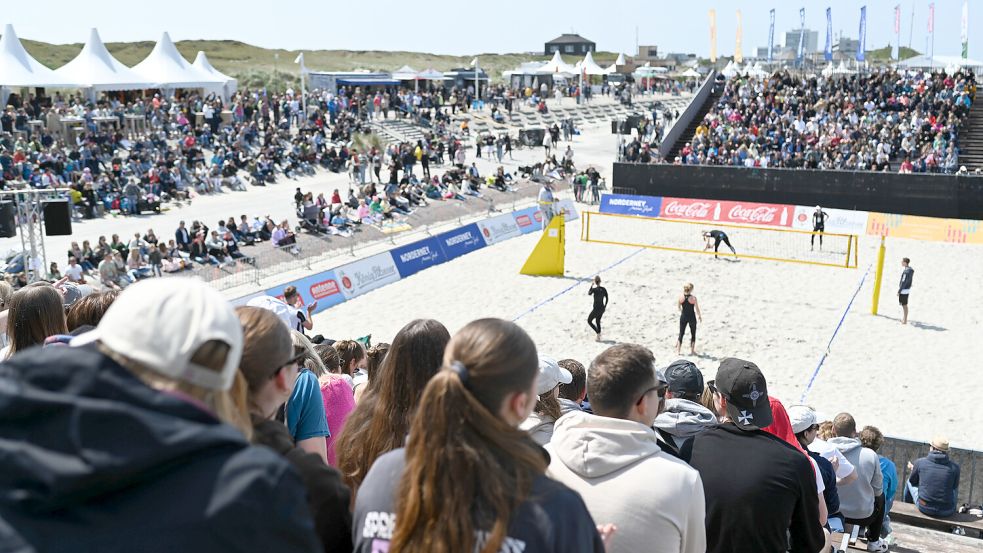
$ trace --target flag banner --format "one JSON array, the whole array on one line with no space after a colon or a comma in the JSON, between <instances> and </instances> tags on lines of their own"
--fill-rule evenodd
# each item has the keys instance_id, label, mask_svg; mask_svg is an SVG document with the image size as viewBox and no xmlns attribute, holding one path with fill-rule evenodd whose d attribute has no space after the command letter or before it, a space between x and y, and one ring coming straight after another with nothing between
<instances>
[{"instance_id":1,"label":"flag banner","mask_svg":"<svg viewBox=\"0 0 983 553\"><path fill-rule=\"evenodd\" d=\"M710 32L710 59L711 63L716 63L717 57L716 35L717 31L716 26L716 14L714 9L709 10Z\"/></svg>"},{"instance_id":2,"label":"flag banner","mask_svg":"<svg viewBox=\"0 0 983 553\"><path fill-rule=\"evenodd\" d=\"M962 9L961 32L961 57L964 59L968 59L968 29L969 23L968 0L964 0Z\"/></svg>"},{"instance_id":3,"label":"flag banner","mask_svg":"<svg viewBox=\"0 0 983 553\"><path fill-rule=\"evenodd\" d=\"M737 25L736 36L736 44L734 58L735 63L743 63L742 42L742 18L741 11L737 9L736 16Z\"/></svg>"},{"instance_id":4,"label":"flag banner","mask_svg":"<svg viewBox=\"0 0 983 553\"><path fill-rule=\"evenodd\" d=\"M800 31L798 47L797 52L797 61L801 63L804 57L804 52L805 20L805 9L804 7L800 9Z\"/></svg>"},{"instance_id":5,"label":"flag banner","mask_svg":"<svg viewBox=\"0 0 983 553\"><path fill-rule=\"evenodd\" d=\"M826 38L824 52L824 57L827 62L832 61L832 30L831 7L827 7L826 12L827 21Z\"/></svg>"},{"instance_id":6,"label":"flag banner","mask_svg":"<svg viewBox=\"0 0 983 553\"><path fill-rule=\"evenodd\" d=\"M896 44L892 45L891 59L896 60L900 60L900 39L901 17L901 6L899 4L895 6L895 11L894 32L896 36Z\"/></svg>"},{"instance_id":7,"label":"flag banner","mask_svg":"<svg viewBox=\"0 0 983 553\"><path fill-rule=\"evenodd\" d=\"M856 59L859 63L865 61L866 39L866 5L861 8L861 14L858 37L859 36Z\"/></svg>"},{"instance_id":8,"label":"flag banner","mask_svg":"<svg viewBox=\"0 0 983 553\"><path fill-rule=\"evenodd\" d=\"M773 61L774 40L775 18L775 9L770 9L770 23L768 45L768 55L767 59L769 63Z\"/></svg>"},{"instance_id":9,"label":"flag banner","mask_svg":"<svg viewBox=\"0 0 983 553\"><path fill-rule=\"evenodd\" d=\"M934 26L935 4L930 2L929 6L929 10L928 27L927 29L928 33L934 33Z\"/></svg>"}]
</instances>

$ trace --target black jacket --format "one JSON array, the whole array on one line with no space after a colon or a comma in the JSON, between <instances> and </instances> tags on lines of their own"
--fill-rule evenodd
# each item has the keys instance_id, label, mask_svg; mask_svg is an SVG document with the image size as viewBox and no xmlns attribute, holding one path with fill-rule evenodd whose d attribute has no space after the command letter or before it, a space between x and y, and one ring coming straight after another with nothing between
<instances>
[{"instance_id":1,"label":"black jacket","mask_svg":"<svg viewBox=\"0 0 983 553\"><path fill-rule=\"evenodd\" d=\"M183 398L151 389L111 359L91 347L29 348L0 365L0 514L0 552L194 552L239 551L315 552L320 549L305 499L303 482L289 464L268 449L250 445L239 431Z\"/></svg>"},{"instance_id":2,"label":"black jacket","mask_svg":"<svg viewBox=\"0 0 983 553\"><path fill-rule=\"evenodd\" d=\"M758 553L813 553L820 550L825 540L819 521L818 496L814 472L807 456L782 440L763 431L743 431L730 422L708 429L692 438L693 443L690 464L700 472L706 497L707 553L744 553L750 551Z\"/></svg>"},{"instance_id":3,"label":"black jacket","mask_svg":"<svg viewBox=\"0 0 983 553\"><path fill-rule=\"evenodd\" d=\"M191 241L190 234L187 229L183 229L179 227L175 232L175 241L177 246L182 250L187 251L189 248Z\"/></svg>"},{"instance_id":4,"label":"black jacket","mask_svg":"<svg viewBox=\"0 0 983 553\"><path fill-rule=\"evenodd\" d=\"M916 505L921 512L927 515L937 517L944 517L953 515L956 511L960 474L960 468L958 464L952 461L947 454L933 449L927 456L915 461L909 480L912 486L918 488L918 498Z\"/></svg>"},{"instance_id":5,"label":"black jacket","mask_svg":"<svg viewBox=\"0 0 983 553\"><path fill-rule=\"evenodd\" d=\"M307 489L307 501L314 520L316 531L321 540L325 552L341 552L350 553L353 549L351 534L352 517L350 512L351 492L342 480L341 473L336 469L325 464L320 457L295 446L286 426L282 422L253 418L253 443L268 447L287 459L300 474Z\"/></svg>"}]
</instances>

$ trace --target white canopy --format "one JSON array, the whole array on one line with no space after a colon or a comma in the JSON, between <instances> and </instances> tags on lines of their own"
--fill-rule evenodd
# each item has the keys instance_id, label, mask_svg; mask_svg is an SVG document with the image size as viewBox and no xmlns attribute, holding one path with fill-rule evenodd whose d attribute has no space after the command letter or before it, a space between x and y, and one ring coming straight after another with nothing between
<instances>
[{"instance_id":1,"label":"white canopy","mask_svg":"<svg viewBox=\"0 0 983 553\"><path fill-rule=\"evenodd\" d=\"M228 100L237 88L237 80L224 74L212 66L206 55L203 51L199 51L193 64L192 67L212 77L219 79L224 82L220 85L211 85L205 88L212 91L219 92L223 95L223 99Z\"/></svg>"},{"instance_id":2,"label":"white canopy","mask_svg":"<svg viewBox=\"0 0 983 553\"><path fill-rule=\"evenodd\" d=\"M738 74L738 70L735 65L734 61L729 61L725 67L721 70L721 74L728 78L733 78Z\"/></svg>"},{"instance_id":3,"label":"white canopy","mask_svg":"<svg viewBox=\"0 0 983 553\"><path fill-rule=\"evenodd\" d=\"M690 78L697 78L701 77L701 74L694 69L691 68L687 70L680 74L681 77Z\"/></svg>"},{"instance_id":4,"label":"white canopy","mask_svg":"<svg viewBox=\"0 0 983 553\"><path fill-rule=\"evenodd\" d=\"M579 71L588 75L604 75L608 73L596 63L593 58L591 52L588 52L580 65Z\"/></svg>"},{"instance_id":5,"label":"white canopy","mask_svg":"<svg viewBox=\"0 0 983 553\"><path fill-rule=\"evenodd\" d=\"M614 64L614 65L619 66L625 65L626 63L625 57L623 53L619 53L619 54Z\"/></svg>"},{"instance_id":6,"label":"white canopy","mask_svg":"<svg viewBox=\"0 0 983 553\"><path fill-rule=\"evenodd\" d=\"M576 71L575 67L564 62L558 50L554 55L551 61L539 68L538 73L541 74L548 74L561 73L574 74Z\"/></svg>"},{"instance_id":7,"label":"white canopy","mask_svg":"<svg viewBox=\"0 0 983 553\"><path fill-rule=\"evenodd\" d=\"M106 48L97 31L94 27L90 32L89 38L78 55L65 65L55 71L64 81L73 83L82 88L91 89L95 91L114 90L133 90L151 88L154 83L147 81L114 58Z\"/></svg>"},{"instance_id":8,"label":"white canopy","mask_svg":"<svg viewBox=\"0 0 983 553\"><path fill-rule=\"evenodd\" d=\"M60 76L33 58L24 48L13 29L12 25L7 24L0 39L0 86L7 87L39 87L72 88L77 87L75 83Z\"/></svg>"},{"instance_id":9,"label":"white canopy","mask_svg":"<svg viewBox=\"0 0 983 553\"><path fill-rule=\"evenodd\" d=\"M152 82L156 87L168 89L181 88L208 88L225 83L222 79L205 73L190 65L177 50L168 33L164 32L152 51L145 59L131 69L148 82Z\"/></svg>"},{"instance_id":10,"label":"white canopy","mask_svg":"<svg viewBox=\"0 0 983 553\"><path fill-rule=\"evenodd\" d=\"M828 77L833 75L835 68L835 67L833 62L829 62L829 64L823 69L821 73L824 77Z\"/></svg>"},{"instance_id":11,"label":"white canopy","mask_svg":"<svg viewBox=\"0 0 983 553\"><path fill-rule=\"evenodd\" d=\"M617 69L618 65L619 64L615 63L604 69L604 70L606 74L613 74L617 73Z\"/></svg>"},{"instance_id":12,"label":"white canopy","mask_svg":"<svg viewBox=\"0 0 983 553\"><path fill-rule=\"evenodd\" d=\"M444 80L444 74L441 72L431 68L422 71L417 74L417 78L420 80Z\"/></svg>"},{"instance_id":13,"label":"white canopy","mask_svg":"<svg viewBox=\"0 0 983 553\"><path fill-rule=\"evenodd\" d=\"M853 71L846 67L845 62L841 60L840 64L837 68L833 70L833 74L842 75L853 74Z\"/></svg>"},{"instance_id":14,"label":"white canopy","mask_svg":"<svg viewBox=\"0 0 983 553\"><path fill-rule=\"evenodd\" d=\"M908 69L937 68L939 69L948 67L953 68L957 67L966 68L978 68L983 67L983 61L972 59L966 59L956 56L951 56L937 55L933 56L925 55L921 55L901 61L897 65L900 67Z\"/></svg>"},{"instance_id":15,"label":"white canopy","mask_svg":"<svg viewBox=\"0 0 983 553\"><path fill-rule=\"evenodd\" d=\"M404 65L404 66L396 70L392 74L392 80L414 80L418 78L418 72L414 69L408 65Z\"/></svg>"}]
</instances>

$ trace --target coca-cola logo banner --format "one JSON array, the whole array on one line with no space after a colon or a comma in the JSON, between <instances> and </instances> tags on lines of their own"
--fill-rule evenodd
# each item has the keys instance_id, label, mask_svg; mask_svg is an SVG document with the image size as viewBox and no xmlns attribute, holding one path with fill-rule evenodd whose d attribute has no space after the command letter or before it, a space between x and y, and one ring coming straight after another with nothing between
<instances>
[{"instance_id":1,"label":"coca-cola logo banner","mask_svg":"<svg viewBox=\"0 0 983 553\"><path fill-rule=\"evenodd\" d=\"M791 226L795 213L795 206L749 202L739 202L720 200L708 200L684 198L667 198L662 198L660 217L665 218L716 222L747 225L787 227Z\"/></svg>"}]
</instances>

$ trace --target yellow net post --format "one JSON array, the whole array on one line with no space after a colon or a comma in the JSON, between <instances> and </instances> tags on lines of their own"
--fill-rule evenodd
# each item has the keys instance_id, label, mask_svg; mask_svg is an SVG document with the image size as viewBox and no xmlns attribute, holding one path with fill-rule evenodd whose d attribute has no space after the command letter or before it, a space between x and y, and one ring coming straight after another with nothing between
<instances>
[{"instance_id":1,"label":"yellow net post","mask_svg":"<svg viewBox=\"0 0 983 553\"><path fill-rule=\"evenodd\" d=\"M879 299L883 275L883 271L886 247L885 246L885 237L882 236L878 252L877 265L875 277L872 305L872 315L878 315Z\"/></svg>"}]
</instances>

